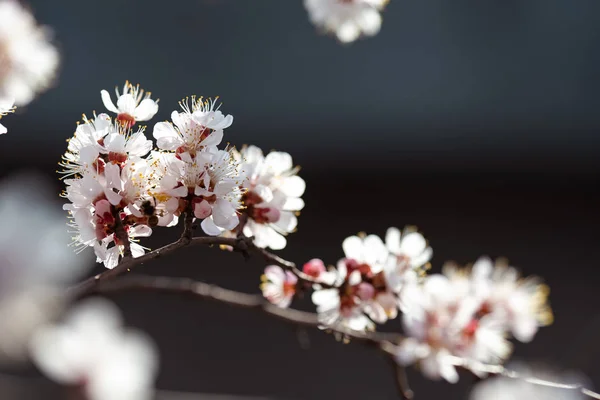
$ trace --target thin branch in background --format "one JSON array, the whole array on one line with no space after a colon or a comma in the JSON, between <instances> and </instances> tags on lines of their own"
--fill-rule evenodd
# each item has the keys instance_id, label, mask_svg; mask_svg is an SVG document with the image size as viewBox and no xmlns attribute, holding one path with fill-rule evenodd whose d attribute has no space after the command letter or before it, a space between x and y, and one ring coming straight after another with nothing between
<instances>
[{"instance_id":1,"label":"thin branch in background","mask_svg":"<svg viewBox=\"0 0 600 400\"><path fill-rule=\"evenodd\" d=\"M516 371L508 369L501 365L491 365L472 360L456 357L451 357L451 360L454 365L467 369L476 373L484 373L490 376L500 376L512 379L517 379L535 385L567 390L574 390L588 397L596 399L600 399L600 394L592 391L584 387L578 383L563 383L527 376Z\"/></svg>"},{"instance_id":2,"label":"thin branch in background","mask_svg":"<svg viewBox=\"0 0 600 400\"><path fill-rule=\"evenodd\" d=\"M392 358L391 361L393 364L393 369L395 373L395 379L398 391L401 395L403 400L411 400L414 398L414 394L409 385L405 367L401 366Z\"/></svg>"}]
</instances>

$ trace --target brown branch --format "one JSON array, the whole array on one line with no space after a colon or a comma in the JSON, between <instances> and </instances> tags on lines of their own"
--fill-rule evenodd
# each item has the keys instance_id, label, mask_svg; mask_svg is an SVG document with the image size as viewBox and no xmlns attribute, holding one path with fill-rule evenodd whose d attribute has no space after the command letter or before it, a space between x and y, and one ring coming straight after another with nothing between
<instances>
[{"instance_id":1,"label":"brown branch","mask_svg":"<svg viewBox=\"0 0 600 400\"><path fill-rule=\"evenodd\" d=\"M118 280L102 282L94 288L97 293L104 293L135 290L146 290L154 292L163 292L192 295L197 298L207 299L233 306L256 310L297 326L304 326L322 328L316 314L288 308L281 308L270 303L261 295L257 295L238 292L186 278L159 277L140 275L130 275ZM393 357L395 346L402 341L403 336L398 334L378 332L363 332L350 330L340 327L328 327L328 330L346 339L349 338L373 345L389 356L396 372L398 390L404 400L410 400L414 398L405 375L404 367L397 365Z\"/></svg>"},{"instance_id":2,"label":"brown branch","mask_svg":"<svg viewBox=\"0 0 600 400\"><path fill-rule=\"evenodd\" d=\"M193 234L193 222L194 216L193 212L191 208L191 202L188 202L188 206L184 214L184 229L181 236L181 239L189 243L191 241Z\"/></svg>"},{"instance_id":3,"label":"brown branch","mask_svg":"<svg viewBox=\"0 0 600 400\"><path fill-rule=\"evenodd\" d=\"M124 227L123 222L120 217L120 212L116 211L114 216L115 220L115 233L114 231L115 238L118 242L124 246L124 259L131 258L132 255L130 245L129 237Z\"/></svg>"},{"instance_id":4,"label":"brown branch","mask_svg":"<svg viewBox=\"0 0 600 400\"><path fill-rule=\"evenodd\" d=\"M574 390L588 397L596 399L600 399L600 394L592 391L586 388L582 385L578 383L563 383L527 376L516 371L508 369L501 365L494 365L486 364L473 360L466 359L458 357L451 357L450 359L455 366L464 368L476 374L479 373L484 373L490 376L500 376L512 379L517 379L535 385L567 390Z\"/></svg>"},{"instance_id":5,"label":"brown branch","mask_svg":"<svg viewBox=\"0 0 600 400\"><path fill-rule=\"evenodd\" d=\"M94 293L106 293L136 290L143 290L155 292L162 292L191 295L197 298L207 299L242 308L253 309L294 325L321 328L316 314L288 308L281 308L268 302L262 295L248 294L227 289L214 285L186 278L161 277L142 275L130 275L117 280L101 282L92 289ZM391 333L354 331L339 327L332 327L326 329L349 338L377 345L380 348L384 342L388 346L400 343L404 336Z\"/></svg>"},{"instance_id":6,"label":"brown branch","mask_svg":"<svg viewBox=\"0 0 600 400\"><path fill-rule=\"evenodd\" d=\"M229 246L242 254L255 253L259 255L269 263L290 270L302 280L311 283L319 283L313 277L304 273L297 268L295 264L265 250L256 246L251 239L245 237L237 238L213 237L188 237L192 232L192 227L191 220L186 217L186 221L184 225L184 231L180 239L175 242L154 250L136 258L127 257L123 258L117 266L113 269L105 271L90 278L70 288L69 292L72 297L80 297L90 292L99 282L112 279L129 272L137 266L149 261L171 253L176 250L190 245ZM321 284L322 286L326 287L329 285Z\"/></svg>"},{"instance_id":7,"label":"brown branch","mask_svg":"<svg viewBox=\"0 0 600 400\"><path fill-rule=\"evenodd\" d=\"M405 367L399 365L393 357L390 357L392 365L395 375L395 380L397 387L399 393L400 393L402 400L411 400L414 398L414 394L409 385Z\"/></svg>"}]
</instances>

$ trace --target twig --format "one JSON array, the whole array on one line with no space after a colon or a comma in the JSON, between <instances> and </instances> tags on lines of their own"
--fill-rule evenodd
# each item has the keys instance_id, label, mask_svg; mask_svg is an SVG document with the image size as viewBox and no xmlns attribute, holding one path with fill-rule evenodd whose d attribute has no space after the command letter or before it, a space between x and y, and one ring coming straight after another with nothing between
<instances>
[{"instance_id":1,"label":"twig","mask_svg":"<svg viewBox=\"0 0 600 400\"><path fill-rule=\"evenodd\" d=\"M189 205L186 210L184 214L184 228L183 232L180 239L189 243L192 239L193 233L193 222L194 216L193 212L191 208L191 203L189 203Z\"/></svg>"},{"instance_id":2,"label":"twig","mask_svg":"<svg viewBox=\"0 0 600 400\"><path fill-rule=\"evenodd\" d=\"M186 218L185 228L181 238L175 242L154 250L136 258L123 258L117 266L113 269L105 271L90 278L70 288L69 292L72 297L79 297L88 293L101 281L112 279L125 273L130 271L137 266L146 262L171 253L176 250L189 245L229 246L235 250L244 253L253 252L258 254L264 258L267 262L281 267L290 270L302 280L311 283L319 283L316 279L298 269L295 264L265 250L256 246L249 238L201 237L188 238L188 232L191 232L191 220L187 230L188 223ZM320 283L323 287L327 287L328 285Z\"/></svg>"},{"instance_id":3,"label":"twig","mask_svg":"<svg viewBox=\"0 0 600 400\"><path fill-rule=\"evenodd\" d=\"M198 298L207 299L238 307L252 309L262 312L281 320L295 325L322 328L316 314L288 308L280 308L266 301L262 295L248 294L227 289L214 285L186 278L161 277L142 275L130 275L117 280L101 282L93 288L93 292L100 293L105 293L136 290L145 290L155 292L163 292L192 295ZM399 343L404 337L398 334L378 332L370 332L366 333L339 327L329 327L328 330L352 339L377 345L379 348L384 344L389 347Z\"/></svg>"},{"instance_id":4,"label":"twig","mask_svg":"<svg viewBox=\"0 0 600 400\"><path fill-rule=\"evenodd\" d=\"M500 376L512 379L517 379L535 385L567 390L574 390L588 397L596 399L600 399L600 394L590 390L577 383L562 383L526 376L516 371L508 369L501 365L493 365L481 363L477 361L456 357L451 357L449 358L453 365L464 368L476 374L479 373L485 373L491 376Z\"/></svg>"},{"instance_id":5,"label":"twig","mask_svg":"<svg viewBox=\"0 0 600 400\"><path fill-rule=\"evenodd\" d=\"M390 357L393 367L395 374L395 379L398 390L403 400L411 400L414 398L414 394L409 385L408 380L406 373L405 367L399 365L393 357Z\"/></svg>"}]
</instances>

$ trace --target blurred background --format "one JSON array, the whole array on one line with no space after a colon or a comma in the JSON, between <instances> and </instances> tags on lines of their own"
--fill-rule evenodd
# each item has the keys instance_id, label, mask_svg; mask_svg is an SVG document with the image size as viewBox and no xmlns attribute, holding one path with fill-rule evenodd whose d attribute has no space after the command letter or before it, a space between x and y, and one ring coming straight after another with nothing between
<instances>
[{"instance_id":1,"label":"blurred background","mask_svg":"<svg viewBox=\"0 0 600 400\"><path fill-rule=\"evenodd\" d=\"M600 284L597 253L599 234L600 108L600 3L593 0L522 0L482 1L456 0L389 1L380 35L345 47L314 30L300 0L147 0L61 1L29 0L39 22L52 27L62 53L62 67L56 87L2 121L10 130L0 141L1 176L26 168L38 170L56 181L56 194L62 189L54 170L82 113L104 112L99 90L122 86L127 78L160 98L160 111L151 123L167 119L181 98L190 94L222 97L222 110L235 118L224 139L237 147L247 143L291 153L308 185L298 231L281 255L300 264L315 256L334 264L342 255L341 240L359 231L383 235L388 226L418 225L434 249L433 270L438 273L443 261L473 262L479 255L505 256L525 273L543 276L551 288L550 300L555 313L555 325L541 330L532 344L516 345L515 357L582 371L594 381L600 382L600 316L596 291ZM279 399L397 399L392 372L386 360L359 344L344 345L318 330L300 331L256 313L172 295L131 293L112 296L123 309L128 323L148 332L159 344L162 362L158 385L160 389ZM190 277L242 291L257 292L263 263L213 249L190 248L139 269L147 273ZM470 378L466 375L457 386L427 381L414 370L408 372L418 399L465 399ZM155 248L177 237L178 229L159 231L143 244Z\"/></svg>"}]
</instances>

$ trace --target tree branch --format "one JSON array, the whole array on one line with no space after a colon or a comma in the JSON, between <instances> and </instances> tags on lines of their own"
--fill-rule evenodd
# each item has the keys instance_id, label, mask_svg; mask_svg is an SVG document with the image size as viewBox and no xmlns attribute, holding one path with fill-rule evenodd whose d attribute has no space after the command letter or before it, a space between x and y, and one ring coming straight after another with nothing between
<instances>
[{"instance_id":1,"label":"tree branch","mask_svg":"<svg viewBox=\"0 0 600 400\"><path fill-rule=\"evenodd\" d=\"M124 246L124 259L131 258L132 255L130 245L129 237L124 227L123 222L120 216L120 212L116 211L118 212L114 212L115 224L115 230L114 234L116 239Z\"/></svg>"},{"instance_id":2,"label":"tree branch","mask_svg":"<svg viewBox=\"0 0 600 400\"><path fill-rule=\"evenodd\" d=\"M74 297L80 297L90 292L99 282L111 279L129 272L137 266L144 263L171 253L176 250L185 247L189 245L228 246L244 254L251 253L256 253L270 263L291 271L302 280L311 283L319 283L316 279L298 269L295 264L265 250L256 246L250 238L243 237L239 238L211 237L191 237L192 230L191 217L189 220L186 214L186 221L184 225L184 231L180 239L175 242L154 250L136 258L127 257L123 258L117 266L113 269L105 271L90 278L74 286L69 289L69 294ZM321 283L321 286L327 287L328 285Z\"/></svg>"},{"instance_id":3,"label":"tree branch","mask_svg":"<svg viewBox=\"0 0 600 400\"><path fill-rule=\"evenodd\" d=\"M596 399L600 399L600 394L592 391L584 387L578 383L561 383L537 378L524 375L516 371L508 369L501 365L494 365L486 364L473 360L466 359L458 357L450 357L451 362L456 366L464 368L474 373L485 373L491 376L500 376L512 379L517 379L535 385L550 387L560 389L576 391L588 397Z\"/></svg>"},{"instance_id":4,"label":"tree branch","mask_svg":"<svg viewBox=\"0 0 600 400\"><path fill-rule=\"evenodd\" d=\"M288 308L281 308L270 303L261 295L249 294L226 289L218 286L186 278L162 277L142 275L130 275L117 280L101 282L93 288L93 293L106 293L136 290L143 290L155 292L164 292L191 295L197 298L206 299L242 308L253 309L294 325L321 328L316 314ZM379 332L370 332L366 333L339 327L332 327L327 329L348 338L377 345L379 348L384 343L388 345L397 344L403 339L403 335Z\"/></svg>"}]
</instances>

